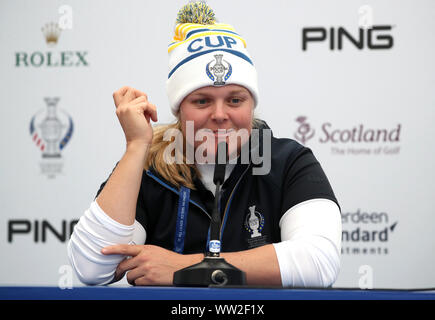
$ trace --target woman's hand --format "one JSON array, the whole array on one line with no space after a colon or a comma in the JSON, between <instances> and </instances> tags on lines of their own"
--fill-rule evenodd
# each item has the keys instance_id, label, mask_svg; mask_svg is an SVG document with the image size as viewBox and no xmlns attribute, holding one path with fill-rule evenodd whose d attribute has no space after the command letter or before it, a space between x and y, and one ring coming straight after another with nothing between
<instances>
[{"instance_id":1,"label":"woman's hand","mask_svg":"<svg viewBox=\"0 0 435 320\"><path fill-rule=\"evenodd\" d=\"M128 270L127 279L131 285L173 285L173 272L188 266L201 261L203 255L184 255L176 253L154 245L135 245L121 244L103 248L102 253L106 255L111 254L119 254L132 257L122 261L117 267L115 275L115 281L121 279Z\"/></svg>"},{"instance_id":2,"label":"woman's hand","mask_svg":"<svg viewBox=\"0 0 435 320\"><path fill-rule=\"evenodd\" d=\"M153 131L150 121L151 118L155 123L157 120L157 113L156 106L148 101L148 98L146 94L136 89L126 86L113 93L113 96L116 107L116 113L125 135L127 144L128 145L133 142L148 145L152 143Z\"/></svg>"}]
</instances>

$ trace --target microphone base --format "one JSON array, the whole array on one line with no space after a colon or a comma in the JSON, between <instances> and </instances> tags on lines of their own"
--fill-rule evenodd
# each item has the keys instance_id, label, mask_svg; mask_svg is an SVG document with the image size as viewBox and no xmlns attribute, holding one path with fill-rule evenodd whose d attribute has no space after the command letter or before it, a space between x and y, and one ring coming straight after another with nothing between
<instances>
[{"instance_id":1,"label":"microphone base","mask_svg":"<svg viewBox=\"0 0 435 320\"><path fill-rule=\"evenodd\" d=\"M211 285L215 286L236 285L246 285L246 276L244 272L230 264L226 262L224 258L218 257L205 257L202 262L174 272L173 283L176 286L189 286L196 287L194 286L206 287Z\"/></svg>"}]
</instances>

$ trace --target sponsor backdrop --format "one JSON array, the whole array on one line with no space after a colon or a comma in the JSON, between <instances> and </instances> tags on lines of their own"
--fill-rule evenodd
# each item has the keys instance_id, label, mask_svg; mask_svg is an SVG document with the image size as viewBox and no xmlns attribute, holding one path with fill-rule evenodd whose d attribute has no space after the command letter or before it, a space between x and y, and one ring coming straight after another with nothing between
<instances>
[{"instance_id":1,"label":"sponsor backdrop","mask_svg":"<svg viewBox=\"0 0 435 320\"><path fill-rule=\"evenodd\" d=\"M431 167L435 159L434 128L435 80L434 1L287 1L281 0L249 1L209 0L219 20L232 24L245 39L259 73L260 99L257 115L267 121L277 136L295 139L312 149L328 175L341 205L343 229L342 244L342 270L334 287L389 288L420 288L435 287L435 214L432 200L435 188L435 174ZM164 124L173 120L166 95L167 51L177 11L185 1L13 1L1 0L0 5L1 147L0 285L58 285L65 288L80 284L68 264L66 245L75 224L93 200L97 191L125 150L124 136L115 114L112 93L123 85L133 86L147 93L151 101L158 106L159 121Z\"/></svg>"}]
</instances>

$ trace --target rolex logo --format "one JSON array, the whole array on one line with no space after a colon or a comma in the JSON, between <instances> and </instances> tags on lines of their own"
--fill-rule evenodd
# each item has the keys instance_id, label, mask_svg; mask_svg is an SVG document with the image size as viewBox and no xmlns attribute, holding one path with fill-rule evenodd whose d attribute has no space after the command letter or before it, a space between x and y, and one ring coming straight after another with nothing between
<instances>
[{"instance_id":1,"label":"rolex logo","mask_svg":"<svg viewBox=\"0 0 435 320\"><path fill-rule=\"evenodd\" d=\"M53 68L60 67L64 67L68 68L73 67L89 67L88 56L88 51L82 50L74 50L61 51L54 48L57 44L62 30L67 29L62 24L51 22L45 24L41 29L45 39L45 41L50 50L39 50L31 52L23 51L19 51L15 52L15 67L21 68L22 67L33 67L37 68L44 67Z\"/></svg>"},{"instance_id":2,"label":"rolex logo","mask_svg":"<svg viewBox=\"0 0 435 320\"><path fill-rule=\"evenodd\" d=\"M61 31L60 27L59 27L58 23L55 23L51 22L53 23L48 23L44 25L41 29L41 30L44 35L46 42L48 46L53 47L56 45L60 35Z\"/></svg>"}]
</instances>

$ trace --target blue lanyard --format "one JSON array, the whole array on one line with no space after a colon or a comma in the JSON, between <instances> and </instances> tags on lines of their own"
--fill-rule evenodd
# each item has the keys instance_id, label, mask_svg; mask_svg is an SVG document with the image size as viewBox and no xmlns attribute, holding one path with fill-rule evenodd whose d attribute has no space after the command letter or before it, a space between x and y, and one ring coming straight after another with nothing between
<instances>
[{"instance_id":1,"label":"blue lanyard","mask_svg":"<svg viewBox=\"0 0 435 320\"><path fill-rule=\"evenodd\" d=\"M186 231L188 210L189 206L190 196L190 189L189 189L181 185L180 189L178 207L176 227L174 242L174 247L173 251L182 254L184 250L184 246ZM207 242L207 246L206 250L209 251L210 233L210 227L208 231ZM225 216L223 227L221 231L221 238L226 222L228 216ZM220 201L218 202L219 207L218 209L220 212Z\"/></svg>"},{"instance_id":2,"label":"blue lanyard","mask_svg":"<svg viewBox=\"0 0 435 320\"><path fill-rule=\"evenodd\" d=\"M187 220L188 212L190 197L190 189L183 186L181 186L180 190L178 208L175 237L174 242L174 251L181 254L184 250L184 243L186 231Z\"/></svg>"}]
</instances>

